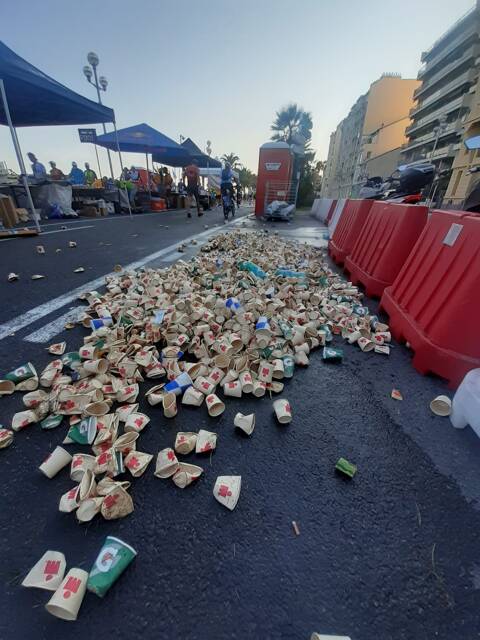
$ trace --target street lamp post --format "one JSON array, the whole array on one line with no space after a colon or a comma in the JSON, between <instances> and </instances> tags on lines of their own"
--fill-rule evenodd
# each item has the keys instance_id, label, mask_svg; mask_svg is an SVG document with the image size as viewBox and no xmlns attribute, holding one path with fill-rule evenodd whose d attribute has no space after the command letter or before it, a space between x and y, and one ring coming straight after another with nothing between
<instances>
[{"instance_id":1,"label":"street lamp post","mask_svg":"<svg viewBox=\"0 0 480 640\"><path fill-rule=\"evenodd\" d=\"M100 90L106 91L108 84L108 82L105 76L98 77L97 72L97 67L99 63L99 58L97 54L93 52L88 52L87 59L90 64L83 67L83 72L88 82L96 88L97 92L98 102L102 105ZM114 179L113 167L109 149L107 147L107 151L110 169L112 179ZM107 134L105 123L102 123L104 134ZM94 78L92 82L92 74Z\"/></svg>"},{"instance_id":2,"label":"street lamp post","mask_svg":"<svg viewBox=\"0 0 480 640\"><path fill-rule=\"evenodd\" d=\"M430 159L433 164L433 159L438 143L441 134L446 130L447 124L447 117L444 113L438 120L438 124L434 127L433 131L435 134L435 139L434 144L432 150L430 154ZM437 172L437 168L435 168L435 173L434 178L430 187L427 200L428 198L430 205L432 201L438 186L438 179L435 184L435 179ZM439 164L441 164L441 160Z\"/></svg>"}]
</instances>

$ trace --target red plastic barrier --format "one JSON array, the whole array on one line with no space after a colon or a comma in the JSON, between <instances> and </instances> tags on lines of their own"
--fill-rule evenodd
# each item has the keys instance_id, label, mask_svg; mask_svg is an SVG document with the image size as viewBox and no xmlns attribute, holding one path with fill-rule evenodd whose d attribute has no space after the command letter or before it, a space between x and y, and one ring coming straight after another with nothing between
<instances>
[{"instance_id":1,"label":"red plastic barrier","mask_svg":"<svg viewBox=\"0 0 480 640\"><path fill-rule=\"evenodd\" d=\"M325 222L325 223L328 227L328 225L335 210L337 203L337 199L333 199L328 213Z\"/></svg>"},{"instance_id":2,"label":"red plastic barrier","mask_svg":"<svg viewBox=\"0 0 480 640\"><path fill-rule=\"evenodd\" d=\"M385 289L379 306L389 314L391 332L398 339L408 341L414 351L413 366L423 374L432 372L448 380L451 387L455 389L469 370L480 366L480 341L479 337L480 317L480 216L464 212L434 211L421 235L392 286Z\"/></svg>"},{"instance_id":3,"label":"red plastic barrier","mask_svg":"<svg viewBox=\"0 0 480 640\"><path fill-rule=\"evenodd\" d=\"M328 247L329 254L337 264L343 265L345 259L351 252L365 222L368 214L375 200L352 200L346 202L342 215L337 225L332 238L329 242Z\"/></svg>"},{"instance_id":4,"label":"red plastic barrier","mask_svg":"<svg viewBox=\"0 0 480 640\"><path fill-rule=\"evenodd\" d=\"M350 278L354 284L361 283L365 288L367 295L380 297L384 289L394 281L426 223L429 208L423 206L382 202L376 201L371 208L363 227L350 255L345 259L345 270L350 273Z\"/></svg>"}]
</instances>

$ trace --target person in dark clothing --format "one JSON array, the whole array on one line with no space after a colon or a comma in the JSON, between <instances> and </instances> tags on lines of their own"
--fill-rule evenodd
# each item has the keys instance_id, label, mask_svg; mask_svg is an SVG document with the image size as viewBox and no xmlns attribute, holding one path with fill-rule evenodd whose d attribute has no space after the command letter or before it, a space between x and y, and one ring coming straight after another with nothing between
<instances>
[{"instance_id":1,"label":"person in dark clothing","mask_svg":"<svg viewBox=\"0 0 480 640\"><path fill-rule=\"evenodd\" d=\"M199 183L200 171L194 160L192 163L185 168L185 175L187 179L187 193L190 198L193 196L195 197L197 209L197 213L199 217L203 215L200 208ZM190 211L188 211L188 217L192 217Z\"/></svg>"}]
</instances>

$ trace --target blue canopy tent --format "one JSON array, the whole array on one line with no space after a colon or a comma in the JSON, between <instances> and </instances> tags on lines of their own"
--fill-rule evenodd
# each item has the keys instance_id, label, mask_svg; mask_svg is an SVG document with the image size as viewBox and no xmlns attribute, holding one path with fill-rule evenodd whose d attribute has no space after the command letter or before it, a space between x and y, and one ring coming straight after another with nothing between
<instances>
[{"instance_id":1,"label":"blue canopy tent","mask_svg":"<svg viewBox=\"0 0 480 640\"><path fill-rule=\"evenodd\" d=\"M111 122L115 125L114 110L89 100L73 91L51 78L16 54L0 40L0 123L9 126L30 208L38 230L41 229L35 211L26 175L26 170L15 127L54 125L86 124Z\"/></svg>"},{"instance_id":2,"label":"blue canopy tent","mask_svg":"<svg viewBox=\"0 0 480 640\"><path fill-rule=\"evenodd\" d=\"M152 157L153 161L159 163L166 164L173 167L185 167L194 160L199 167L200 168L221 168L222 166L221 162L211 158L202 152L198 146L189 138L188 138L179 145L183 148L183 155L180 155L175 158L171 158L169 162L165 161L160 154L153 154Z\"/></svg>"}]
</instances>

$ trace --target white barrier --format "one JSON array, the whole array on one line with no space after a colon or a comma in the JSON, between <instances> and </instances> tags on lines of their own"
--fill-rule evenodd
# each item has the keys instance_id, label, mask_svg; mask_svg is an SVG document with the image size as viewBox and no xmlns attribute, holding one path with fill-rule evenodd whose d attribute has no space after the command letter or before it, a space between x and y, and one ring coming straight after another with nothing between
<instances>
[{"instance_id":1,"label":"white barrier","mask_svg":"<svg viewBox=\"0 0 480 640\"><path fill-rule=\"evenodd\" d=\"M328 224L330 238L332 238L339 220L343 211L345 205L348 199L338 199L332 216L329 225Z\"/></svg>"}]
</instances>

